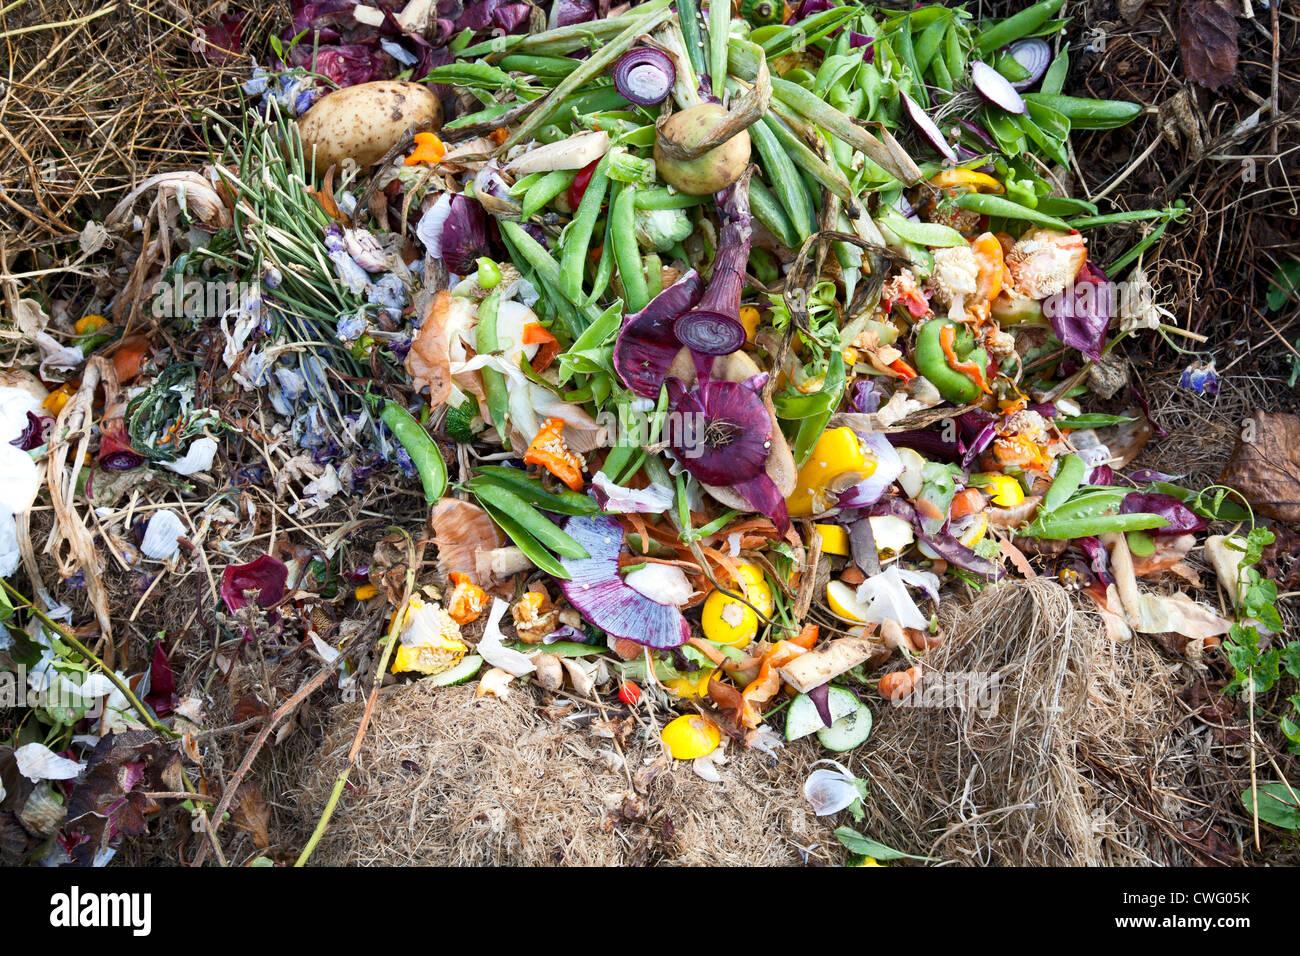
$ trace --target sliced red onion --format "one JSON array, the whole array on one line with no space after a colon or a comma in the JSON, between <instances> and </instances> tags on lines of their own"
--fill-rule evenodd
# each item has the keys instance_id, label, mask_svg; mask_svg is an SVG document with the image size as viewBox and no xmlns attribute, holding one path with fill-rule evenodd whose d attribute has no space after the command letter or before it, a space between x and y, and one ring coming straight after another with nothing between
<instances>
[{"instance_id":1,"label":"sliced red onion","mask_svg":"<svg viewBox=\"0 0 1300 956\"><path fill-rule=\"evenodd\" d=\"M459 194L452 197L440 238L442 258L448 269L458 275L469 275L477 270L477 260L489 252L489 246L486 211L478 201Z\"/></svg>"},{"instance_id":2,"label":"sliced red onion","mask_svg":"<svg viewBox=\"0 0 1300 956\"><path fill-rule=\"evenodd\" d=\"M1023 114L1026 110L1025 102L1014 86L993 67L981 61L974 61L971 68L972 78L975 89L986 101L1013 114Z\"/></svg>"},{"instance_id":3,"label":"sliced red onion","mask_svg":"<svg viewBox=\"0 0 1300 956\"><path fill-rule=\"evenodd\" d=\"M948 144L941 130L925 112L916 101L905 93L902 94L908 116L917 129L934 148L947 159L954 164L958 162L958 156Z\"/></svg>"},{"instance_id":4,"label":"sliced red onion","mask_svg":"<svg viewBox=\"0 0 1300 956\"><path fill-rule=\"evenodd\" d=\"M627 585L618 573L618 559L623 539L623 529L616 519L605 516L579 516L568 519L563 529L590 554L586 559L562 558L561 562L570 575L570 579L559 582L568 600L586 620L611 636L655 648L670 648L682 645L690 636L690 626L678 609L651 600Z\"/></svg>"},{"instance_id":5,"label":"sliced red onion","mask_svg":"<svg viewBox=\"0 0 1300 956\"><path fill-rule=\"evenodd\" d=\"M788 509L784 498L775 484L767 473L763 472L750 480L733 482L732 487L738 493L759 513L771 519L782 535L790 526Z\"/></svg>"},{"instance_id":6,"label":"sliced red onion","mask_svg":"<svg viewBox=\"0 0 1300 956\"><path fill-rule=\"evenodd\" d=\"M929 534L923 531L920 521L913 523L918 539L951 565L990 581L999 581L1004 575L1002 568L993 562L978 555L947 533Z\"/></svg>"},{"instance_id":7,"label":"sliced red onion","mask_svg":"<svg viewBox=\"0 0 1300 956\"><path fill-rule=\"evenodd\" d=\"M1009 47L1008 53L1029 75L1024 79L1011 84L1014 89L1021 92L1029 89L1041 81L1052 61L1051 46L1043 38L1031 37L1019 40Z\"/></svg>"},{"instance_id":8,"label":"sliced red onion","mask_svg":"<svg viewBox=\"0 0 1300 956\"><path fill-rule=\"evenodd\" d=\"M1075 542L1088 557L1091 570L1103 583L1109 585L1114 581L1110 571L1109 555L1107 549L1103 546L1098 537L1091 536L1077 539Z\"/></svg>"},{"instance_id":9,"label":"sliced red onion","mask_svg":"<svg viewBox=\"0 0 1300 956\"><path fill-rule=\"evenodd\" d=\"M830 683L824 683L808 691L807 695L815 706L819 716L826 727L831 727L833 723L829 700Z\"/></svg>"},{"instance_id":10,"label":"sliced red onion","mask_svg":"<svg viewBox=\"0 0 1300 956\"><path fill-rule=\"evenodd\" d=\"M874 60L874 36L860 33L853 31L849 31L849 45L851 49L865 49L862 58L864 63L872 63Z\"/></svg>"},{"instance_id":11,"label":"sliced red onion","mask_svg":"<svg viewBox=\"0 0 1300 956\"><path fill-rule=\"evenodd\" d=\"M718 245L709 284L697 308L676 320L675 331L680 340L698 354L715 356L731 353L743 345L746 335L739 319L740 302L750 250L752 221L750 213L748 184L751 171L747 170L734 184L718 194L718 205L722 226L718 235Z\"/></svg>"},{"instance_id":12,"label":"sliced red onion","mask_svg":"<svg viewBox=\"0 0 1300 956\"><path fill-rule=\"evenodd\" d=\"M681 343L694 351L705 355L716 356L727 355L744 345L746 338L745 329L738 319L718 313L695 310L676 318L674 332Z\"/></svg>"},{"instance_id":13,"label":"sliced red onion","mask_svg":"<svg viewBox=\"0 0 1300 956\"><path fill-rule=\"evenodd\" d=\"M868 518L861 518L852 525L849 535L850 546L854 564L868 576L873 576L880 572L879 554L874 535L874 531Z\"/></svg>"},{"instance_id":14,"label":"sliced red onion","mask_svg":"<svg viewBox=\"0 0 1300 956\"><path fill-rule=\"evenodd\" d=\"M625 574L624 580L627 585L644 596L662 605L680 607L688 601L694 589L681 567L654 562Z\"/></svg>"},{"instance_id":15,"label":"sliced red onion","mask_svg":"<svg viewBox=\"0 0 1300 956\"><path fill-rule=\"evenodd\" d=\"M627 52L617 61L613 73L614 84L619 93L630 102L642 106L654 106L664 101L671 90L676 78L675 66L669 56L660 50L650 47L640 47Z\"/></svg>"},{"instance_id":16,"label":"sliced red onion","mask_svg":"<svg viewBox=\"0 0 1300 956\"><path fill-rule=\"evenodd\" d=\"M987 151L994 152L998 150L996 142L988 132L980 125L970 120L958 118L958 124L962 130Z\"/></svg>"},{"instance_id":17,"label":"sliced red onion","mask_svg":"<svg viewBox=\"0 0 1300 956\"><path fill-rule=\"evenodd\" d=\"M952 461L958 460L963 453L958 443L945 441L940 432L927 429L912 429L908 431L888 433L889 442L896 447L910 448L926 456L941 458Z\"/></svg>"},{"instance_id":18,"label":"sliced red onion","mask_svg":"<svg viewBox=\"0 0 1300 956\"><path fill-rule=\"evenodd\" d=\"M596 5L592 0L555 0L551 8L548 23L548 29L555 29L589 21L595 19L597 14Z\"/></svg>"},{"instance_id":19,"label":"sliced red onion","mask_svg":"<svg viewBox=\"0 0 1300 956\"><path fill-rule=\"evenodd\" d=\"M683 346L673 330L676 318L700 302L703 291L703 282L696 270L690 270L652 300L640 312L626 317L615 343L613 354L614 368L626 386L641 397L657 398L662 384L674 359Z\"/></svg>"},{"instance_id":20,"label":"sliced red onion","mask_svg":"<svg viewBox=\"0 0 1300 956\"><path fill-rule=\"evenodd\" d=\"M143 456L134 450L124 428L109 429L101 434L100 445L97 460L99 466L107 470L118 471L127 471L140 466L144 460Z\"/></svg>"}]
</instances>

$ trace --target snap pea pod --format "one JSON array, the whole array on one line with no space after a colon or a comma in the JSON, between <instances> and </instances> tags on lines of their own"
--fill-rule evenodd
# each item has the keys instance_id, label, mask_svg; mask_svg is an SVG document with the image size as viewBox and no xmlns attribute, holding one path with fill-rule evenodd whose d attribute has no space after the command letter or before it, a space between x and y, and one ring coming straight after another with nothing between
<instances>
[{"instance_id":1,"label":"snap pea pod","mask_svg":"<svg viewBox=\"0 0 1300 956\"><path fill-rule=\"evenodd\" d=\"M774 96L772 102L772 110L783 122L773 121L771 127L782 146L791 156L802 172L844 201L849 208L858 209L857 199L842 170L823 159L794 134L786 123L797 125L803 120L794 109Z\"/></svg>"},{"instance_id":2,"label":"snap pea pod","mask_svg":"<svg viewBox=\"0 0 1300 956\"><path fill-rule=\"evenodd\" d=\"M598 509L594 500L587 495L565 489L560 491L550 491L544 488L539 480L519 469L502 466L480 465L475 470L479 473L468 482L471 489L487 484L496 484L504 487L542 509L555 513L571 515L587 515L595 513Z\"/></svg>"},{"instance_id":3,"label":"snap pea pod","mask_svg":"<svg viewBox=\"0 0 1300 956\"><path fill-rule=\"evenodd\" d=\"M444 495L447 484L447 467L437 444L425 429L404 406L387 399L380 416L381 420L389 429L410 457L420 476L427 504L432 505Z\"/></svg>"},{"instance_id":4,"label":"snap pea pod","mask_svg":"<svg viewBox=\"0 0 1300 956\"><path fill-rule=\"evenodd\" d=\"M644 258L644 265L647 289L647 301L651 300L661 292L663 278L661 257L655 252L651 251Z\"/></svg>"},{"instance_id":5,"label":"snap pea pod","mask_svg":"<svg viewBox=\"0 0 1300 956\"><path fill-rule=\"evenodd\" d=\"M635 205L637 209L658 210L666 210L688 208L700 205L710 200L711 196L703 196L671 191L667 188L654 188L650 189L638 189L635 194Z\"/></svg>"},{"instance_id":6,"label":"snap pea pod","mask_svg":"<svg viewBox=\"0 0 1300 956\"><path fill-rule=\"evenodd\" d=\"M568 581L571 576L563 566L545 547L508 513L480 499L479 503L495 523L505 531L507 535L531 562L540 569L553 576Z\"/></svg>"},{"instance_id":7,"label":"snap pea pod","mask_svg":"<svg viewBox=\"0 0 1300 956\"><path fill-rule=\"evenodd\" d=\"M489 366L484 366L480 371L491 424L495 427L504 445L509 448L509 430L506 425L509 400L506 376L500 370ZM480 303L476 328L476 349L479 354L490 354L498 351L500 347L496 329L500 293L492 292Z\"/></svg>"},{"instance_id":8,"label":"snap pea pod","mask_svg":"<svg viewBox=\"0 0 1300 956\"><path fill-rule=\"evenodd\" d=\"M915 57L917 68L923 73L928 69L938 53L950 26L950 16L940 16L924 28L919 39L915 43Z\"/></svg>"},{"instance_id":9,"label":"snap pea pod","mask_svg":"<svg viewBox=\"0 0 1300 956\"><path fill-rule=\"evenodd\" d=\"M560 281L560 266L546 249L518 223L503 219L498 221L503 238L518 256L514 261L524 261L534 270L538 278L563 296ZM600 316L600 311L583 298L569 300L580 312L588 325ZM574 336L581 334L584 328L568 328Z\"/></svg>"},{"instance_id":10,"label":"snap pea pod","mask_svg":"<svg viewBox=\"0 0 1300 956\"><path fill-rule=\"evenodd\" d=\"M1169 214L1164 210L1149 209L1095 216L1082 217L1070 220L1068 224L1075 229L1081 230L1122 223L1164 218Z\"/></svg>"},{"instance_id":11,"label":"snap pea pod","mask_svg":"<svg viewBox=\"0 0 1300 956\"><path fill-rule=\"evenodd\" d=\"M1111 533L1149 530L1168 526L1169 522L1159 515L1140 513L1128 514L1118 514L1073 518L1061 518L1054 515L1047 516L1016 532L1020 536L1057 540L1096 536Z\"/></svg>"},{"instance_id":12,"label":"snap pea pod","mask_svg":"<svg viewBox=\"0 0 1300 956\"><path fill-rule=\"evenodd\" d=\"M1029 36L1041 27L1059 11L1063 5L1063 0L1041 0L1039 2L982 30L976 40L976 49L982 54L987 54L1021 38Z\"/></svg>"},{"instance_id":13,"label":"snap pea pod","mask_svg":"<svg viewBox=\"0 0 1300 956\"><path fill-rule=\"evenodd\" d=\"M956 199L957 205L964 209L995 217L1031 222L1038 225L1069 233L1071 228L1065 221L1018 204L997 195L975 193L965 193Z\"/></svg>"},{"instance_id":14,"label":"snap pea pod","mask_svg":"<svg viewBox=\"0 0 1300 956\"><path fill-rule=\"evenodd\" d=\"M724 97L728 68L728 47L732 8L730 2L718 2L711 0L709 7L710 70L713 94L720 100Z\"/></svg>"},{"instance_id":15,"label":"snap pea pod","mask_svg":"<svg viewBox=\"0 0 1300 956\"><path fill-rule=\"evenodd\" d=\"M562 556L577 559L588 558L589 554L581 545L525 500L507 488L498 485L482 484L473 490L476 498L482 503L497 509L508 515L526 532L549 549Z\"/></svg>"},{"instance_id":16,"label":"snap pea pod","mask_svg":"<svg viewBox=\"0 0 1300 956\"><path fill-rule=\"evenodd\" d=\"M1071 454L1061 459L1055 476L1041 504L1041 510L1048 513L1053 512L1070 498L1078 488L1085 475L1085 464L1077 454Z\"/></svg>"},{"instance_id":17,"label":"snap pea pod","mask_svg":"<svg viewBox=\"0 0 1300 956\"><path fill-rule=\"evenodd\" d=\"M575 170L555 170L541 175L525 192L521 205L521 215L524 220L529 219L569 187L575 177Z\"/></svg>"},{"instance_id":18,"label":"snap pea pod","mask_svg":"<svg viewBox=\"0 0 1300 956\"><path fill-rule=\"evenodd\" d=\"M1055 110L1068 119L1072 129L1079 130L1108 129L1125 125L1137 117L1143 110L1141 104L1126 101L1104 100L1040 92L1023 94L1026 104L1037 103Z\"/></svg>"},{"instance_id":19,"label":"snap pea pod","mask_svg":"<svg viewBox=\"0 0 1300 956\"><path fill-rule=\"evenodd\" d=\"M634 226L635 188L624 184L619 189L611 205L609 236L623 289L626 308L629 313L639 312L649 301L643 263L638 249Z\"/></svg>"},{"instance_id":20,"label":"snap pea pod","mask_svg":"<svg viewBox=\"0 0 1300 956\"><path fill-rule=\"evenodd\" d=\"M511 53L502 58L498 65L506 71L526 73L538 77L565 77L579 66L582 61L566 57L523 54Z\"/></svg>"},{"instance_id":21,"label":"snap pea pod","mask_svg":"<svg viewBox=\"0 0 1300 956\"><path fill-rule=\"evenodd\" d=\"M782 27L761 44L770 62L792 51L796 42L801 42L805 48L814 44L860 13L860 9L852 4L828 9L812 15L796 23Z\"/></svg>"},{"instance_id":22,"label":"snap pea pod","mask_svg":"<svg viewBox=\"0 0 1300 956\"><path fill-rule=\"evenodd\" d=\"M793 249L813 233L812 202L806 192L796 169L788 154L782 149L768 117L763 117L749 128L751 140L758 153L766 178L771 184L776 197L780 200L799 242L789 244Z\"/></svg>"},{"instance_id":23,"label":"snap pea pod","mask_svg":"<svg viewBox=\"0 0 1300 956\"><path fill-rule=\"evenodd\" d=\"M1069 519L1097 517L1112 513L1122 505L1124 498L1128 492L1121 488L1107 488L1086 491L1069 499L1052 512L1051 517L1064 520Z\"/></svg>"},{"instance_id":24,"label":"snap pea pod","mask_svg":"<svg viewBox=\"0 0 1300 956\"><path fill-rule=\"evenodd\" d=\"M701 21L697 0L677 0L678 19L687 57L697 77L709 71L710 66L705 56L704 32Z\"/></svg>"},{"instance_id":25,"label":"snap pea pod","mask_svg":"<svg viewBox=\"0 0 1300 956\"><path fill-rule=\"evenodd\" d=\"M1069 64L1068 47L1064 47L1053 60L1040 82L1039 93L1053 95L1061 93L1066 78L1068 74Z\"/></svg>"},{"instance_id":26,"label":"snap pea pod","mask_svg":"<svg viewBox=\"0 0 1300 956\"><path fill-rule=\"evenodd\" d=\"M754 216L788 248L797 248L801 242L782 204L758 177L751 177L749 184L750 207Z\"/></svg>"},{"instance_id":27,"label":"snap pea pod","mask_svg":"<svg viewBox=\"0 0 1300 956\"><path fill-rule=\"evenodd\" d=\"M604 235L604 240L602 244L600 256L592 282L592 289L587 302L594 304L605 292L613 275L614 263L613 247L610 240L609 221L606 221Z\"/></svg>"},{"instance_id":28,"label":"snap pea pod","mask_svg":"<svg viewBox=\"0 0 1300 956\"><path fill-rule=\"evenodd\" d=\"M582 281L585 262L595 224L599 216L610 182L608 170L611 155L608 151L598 163L580 203L564 233L560 261L560 288L567 298L577 303L582 297Z\"/></svg>"}]
</instances>

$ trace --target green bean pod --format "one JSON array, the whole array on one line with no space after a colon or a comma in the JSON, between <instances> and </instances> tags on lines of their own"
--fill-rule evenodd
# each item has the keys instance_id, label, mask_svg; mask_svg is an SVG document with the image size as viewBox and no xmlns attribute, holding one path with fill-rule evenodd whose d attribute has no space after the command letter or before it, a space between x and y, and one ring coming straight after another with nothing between
<instances>
[{"instance_id":1,"label":"green bean pod","mask_svg":"<svg viewBox=\"0 0 1300 956\"><path fill-rule=\"evenodd\" d=\"M1038 92L1024 94L1025 103L1036 103L1057 111L1069 120L1071 128L1077 130L1108 129L1126 125L1142 113L1143 105L1127 101L1104 100Z\"/></svg>"},{"instance_id":2,"label":"green bean pod","mask_svg":"<svg viewBox=\"0 0 1300 956\"><path fill-rule=\"evenodd\" d=\"M956 204L962 208L994 217L1031 222L1037 225L1068 232L1072 229L1065 221L1011 201L1001 196L990 194L972 193L961 194L956 200Z\"/></svg>"}]
</instances>

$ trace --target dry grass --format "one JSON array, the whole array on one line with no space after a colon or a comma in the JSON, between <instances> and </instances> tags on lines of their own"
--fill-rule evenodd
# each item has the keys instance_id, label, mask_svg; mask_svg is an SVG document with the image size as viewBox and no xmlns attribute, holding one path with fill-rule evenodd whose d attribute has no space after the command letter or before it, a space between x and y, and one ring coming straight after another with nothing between
<instances>
[{"instance_id":1,"label":"dry grass","mask_svg":"<svg viewBox=\"0 0 1300 956\"><path fill-rule=\"evenodd\" d=\"M593 732L607 725L589 709L575 707L563 718L550 707L540 708L529 688L515 689L505 701L474 698L474 686L441 688L420 682L386 689L334 821L312 860L319 865L680 865L761 866L827 862L839 855L827 845L831 829L816 818L798 793L816 755L810 745L784 749L775 765L754 750L740 754L722 768L723 783L706 783L685 764L669 764L656 737L646 740L637 729L616 741ZM351 744L360 704L338 708L334 729L290 800L300 803L310 818L318 814Z\"/></svg>"}]
</instances>

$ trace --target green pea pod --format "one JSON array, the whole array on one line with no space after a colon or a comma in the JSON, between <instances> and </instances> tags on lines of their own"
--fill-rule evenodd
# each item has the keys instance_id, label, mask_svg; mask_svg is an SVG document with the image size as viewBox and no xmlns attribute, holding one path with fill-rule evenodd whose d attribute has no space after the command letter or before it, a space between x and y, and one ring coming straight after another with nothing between
<instances>
[{"instance_id":1,"label":"green pea pod","mask_svg":"<svg viewBox=\"0 0 1300 956\"><path fill-rule=\"evenodd\" d=\"M403 406L389 399L385 404L380 417L410 457L420 475L425 494L427 504L432 505L442 497L447 487L447 468L437 444L420 423Z\"/></svg>"},{"instance_id":2,"label":"green pea pod","mask_svg":"<svg viewBox=\"0 0 1300 956\"><path fill-rule=\"evenodd\" d=\"M915 45L915 59L917 68L922 74L927 70L940 50L950 24L950 19L946 17L938 17L924 29Z\"/></svg>"},{"instance_id":3,"label":"green pea pod","mask_svg":"<svg viewBox=\"0 0 1300 956\"><path fill-rule=\"evenodd\" d=\"M1069 66L1068 45L1055 57L1043 77L1038 92L1051 95L1060 94L1068 74Z\"/></svg>"},{"instance_id":4,"label":"green pea pod","mask_svg":"<svg viewBox=\"0 0 1300 956\"><path fill-rule=\"evenodd\" d=\"M591 556L582 546L543 515L528 502L507 488L496 485L483 484L473 490L476 498L482 503L510 515L517 525L550 550L565 557L581 559Z\"/></svg>"},{"instance_id":5,"label":"green pea pod","mask_svg":"<svg viewBox=\"0 0 1300 956\"><path fill-rule=\"evenodd\" d=\"M565 77L581 65L581 61L566 57L541 56L524 54L508 54L499 63L500 67L509 72L520 72L539 77Z\"/></svg>"},{"instance_id":6,"label":"green pea pod","mask_svg":"<svg viewBox=\"0 0 1300 956\"><path fill-rule=\"evenodd\" d=\"M622 185L613 199L609 222L609 234L620 280L623 286L626 309L629 313L639 312L648 303L649 299L642 260L638 249L634 226L635 189L631 186Z\"/></svg>"},{"instance_id":7,"label":"green pea pod","mask_svg":"<svg viewBox=\"0 0 1300 956\"><path fill-rule=\"evenodd\" d=\"M654 188L652 189L638 189L635 193L635 205L637 209L660 210L666 210L688 208L703 204L712 197L695 195L671 191L666 188Z\"/></svg>"},{"instance_id":8,"label":"green pea pod","mask_svg":"<svg viewBox=\"0 0 1300 956\"><path fill-rule=\"evenodd\" d=\"M1050 514L1054 520L1068 520L1095 517L1115 513L1122 504L1124 498L1128 492L1124 489L1113 489L1107 488L1087 491L1076 495L1058 507Z\"/></svg>"},{"instance_id":9,"label":"green pea pod","mask_svg":"<svg viewBox=\"0 0 1300 956\"><path fill-rule=\"evenodd\" d=\"M610 184L608 173L610 153L606 152L594 171L579 206L564 233L560 261L560 287L565 296L575 303L582 300L582 281L585 262L593 231Z\"/></svg>"},{"instance_id":10,"label":"green pea pod","mask_svg":"<svg viewBox=\"0 0 1300 956\"><path fill-rule=\"evenodd\" d=\"M1027 208L1034 209L1038 207L1038 198L1031 181L1008 178L1004 182L1006 198Z\"/></svg>"},{"instance_id":11,"label":"green pea pod","mask_svg":"<svg viewBox=\"0 0 1300 956\"><path fill-rule=\"evenodd\" d=\"M519 469L502 466L480 465L475 470L479 473L468 483L472 489L477 484L496 484L502 486L546 511L571 515L590 515L599 510L596 504L588 495L568 490L550 491L544 488L539 480Z\"/></svg>"},{"instance_id":12,"label":"green pea pod","mask_svg":"<svg viewBox=\"0 0 1300 956\"><path fill-rule=\"evenodd\" d=\"M521 204L521 215L524 220L529 219L570 186L575 176L574 170L557 170L543 174L527 189Z\"/></svg>"},{"instance_id":13,"label":"green pea pod","mask_svg":"<svg viewBox=\"0 0 1300 956\"><path fill-rule=\"evenodd\" d=\"M545 549L539 541L529 533L507 513L480 500L480 504L495 523L505 531L507 535L532 563L540 569L553 576L568 581L572 577L559 561Z\"/></svg>"},{"instance_id":14,"label":"green pea pod","mask_svg":"<svg viewBox=\"0 0 1300 956\"><path fill-rule=\"evenodd\" d=\"M1070 454L1059 461L1057 472L1052 483L1044 497L1041 506L1041 511L1050 514L1067 501L1078 488L1085 475L1085 464L1077 454Z\"/></svg>"},{"instance_id":15,"label":"green pea pod","mask_svg":"<svg viewBox=\"0 0 1300 956\"><path fill-rule=\"evenodd\" d=\"M1125 125L1137 117L1143 110L1141 104L1125 101L1101 100L1040 92L1023 94L1027 104L1037 103L1055 110L1069 120L1071 128L1076 130L1107 129Z\"/></svg>"},{"instance_id":16,"label":"green pea pod","mask_svg":"<svg viewBox=\"0 0 1300 956\"><path fill-rule=\"evenodd\" d=\"M761 180L756 177L751 177L749 184L750 205L754 216L788 248L797 248L800 243L794 228L783 206Z\"/></svg>"},{"instance_id":17,"label":"green pea pod","mask_svg":"<svg viewBox=\"0 0 1300 956\"><path fill-rule=\"evenodd\" d=\"M943 327L955 325L949 319L935 318L924 323L917 334L914 356L919 373L932 383L945 399L956 404L968 404L979 399L981 391L978 385L968 376L954 369L949 365L940 340ZM976 363L983 369L987 363L987 355L983 349L972 349L973 339L969 331L963 326L958 325L952 349L959 359Z\"/></svg>"},{"instance_id":18,"label":"green pea pod","mask_svg":"<svg viewBox=\"0 0 1300 956\"><path fill-rule=\"evenodd\" d=\"M509 448L509 431L507 425L509 397L506 376L499 370L485 365L480 371L491 423L496 429L504 445ZM496 353L500 348L496 330L499 299L499 294L495 292L490 294L480 303L476 328L476 349L479 354Z\"/></svg>"},{"instance_id":19,"label":"green pea pod","mask_svg":"<svg viewBox=\"0 0 1300 956\"><path fill-rule=\"evenodd\" d=\"M823 386L815 393L807 394L785 391L773 397L774 406L779 418L790 420L802 420L836 408L844 385L845 371L842 355L838 350L831 353Z\"/></svg>"},{"instance_id":20,"label":"green pea pod","mask_svg":"<svg viewBox=\"0 0 1300 956\"><path fill-rule=\"evenodd\" d=\"M1034 522L1023 530L1017 532L1019 536L1058 540L1097 536L1110 533L1149 530L1168 526L1168 520L1155 514L1133 513L1074 518L1058 518L1053 515Z\"/></svg>"},{"instance_id":21,"label":"green pea pod","mask_svg":"<svg viewBox=\"0 0 1300 956\"><path fill-rule=\"evenodd\" d=\"M1018 204L1002 196L991 194L981 194L971 192L957 197L956 204L962 208L994 217L1024 221L1069 233L1071 228L1065 221Z\"/></svg>"},{"instance_id":22,"label":"green pea pod","mask_svg":"<svg viewBox=\"0 0 1300 956\"><path fill-rule=\"evenodd\" d=\"M799 241L788 244L795 248L813 232L812 203L806 192L797 170L787 153L781 147L768 117L763 117L749 128L750 137L759 157L766 180L771 183L775 195L781 202Z\"/></svg>"},{"instance_id":23,"label":"green pea pod","mask_svg":"<svg viewBox=\"0 0 1300 956\"><path fill-rule=\"evenodd\" d=\"M987 54L1021 38L1029 36L1041 27L1059 11L1063 5L1063 0L1043 0L984 29L976 39L976 49L982 54Z\"/></svg>"}]
</instances>

